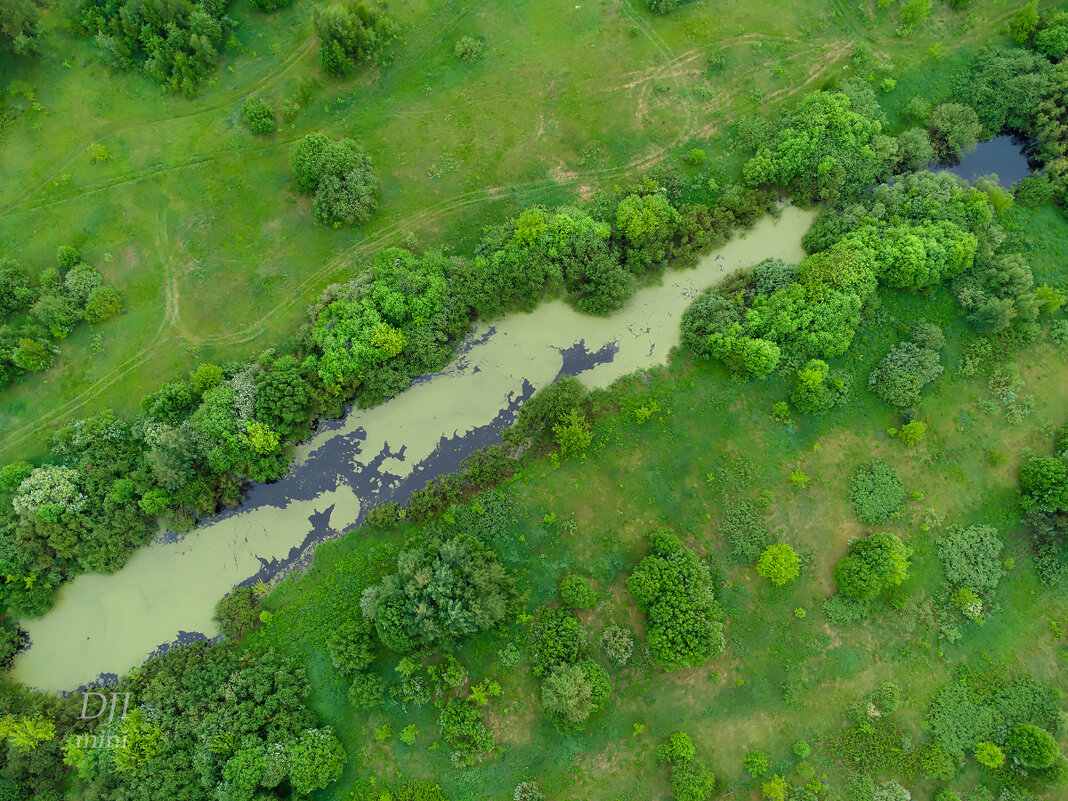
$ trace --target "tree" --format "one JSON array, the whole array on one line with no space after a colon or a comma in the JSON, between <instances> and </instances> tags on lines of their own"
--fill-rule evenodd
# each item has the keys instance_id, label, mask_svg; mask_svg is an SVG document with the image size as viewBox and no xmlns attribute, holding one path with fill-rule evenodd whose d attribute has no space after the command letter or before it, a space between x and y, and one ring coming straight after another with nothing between
<instances>
[{"instance_id":1,"label":"tree","mask_svg":"<svg viewBox=\"0 0 1068 801\"><path fill-rule=\"evenodd\" d=\"M978 115L974 108L959 103L947 102L935 107L931 117L931 142L939 158L946 160L958 160L964 151L973 148L979 140L982 130Z\"/></svg>"},{"instance_id":2,"label":"tree","mask_svg":"<svg viewBox=\"0 0 1068 801\"><path fill-rule=\"evenodd\" d=\"M1011 20L1008 27L1008 33L1011 39L1018 45L1023 45L1029 40L1038 25L1039 17L1037 7L1037 0L1032 0L1017 11Z\"/></svg>"},{"instance_id":3,"label":"tree","mask_svg":"<svg viewBox=\"0 0 1068 801\"><path fill-rule=\"evenodd\" d=\"M226 12L226 4L204 0L193 2L170 3L165 0L120 0L106 4L84 3L78 23L87 33L94 34L101 47L105 61L122 69L130 69L137 66L153 79L173 92L181 92L190 97L196 94L207 77L217 66L219 52L231 33L233 22Z\"/></svg>"},{"instance_id":4,"label":"tree","mask_svg":"<svg viewBox=\"0 0 1068 801\"><path fill-rule=\"evenodd\" d=\"M1068 13L1062 12L1056 12L1045 17L1041 21L1033 36L1033 47L1052 61L1059 61L1068 55Z\"/></svg>"},{"instance_id":5,"label":"tree","mask_svg":"<svg viewBox=\"0 0 1068 801\"><path fill-rule=\"evenodd\" d=\"M13 259L4 258L0 260L0 317L4 317L31 306L38 296L38 292L19 263Z\"/></svg>"},{"instance_id":6,"label":"tree","mask_svg":"<svg viewBox=\"0 0 1068 801\"><path fill-rule=\"evenodd\" d=\"M869 376L868 387L886 403L900 407L912 406L919 402L921 390L943 372L938 352L917 346L914 342L905 341L898 344L882 359Z\"/></svg>"},{"instance_id":7,"label":"tree","mask_svg":"<svg viewBox=\"0 0 1068 801\"><path fill-rule=\"evenodd\" d=\"M48 369L54 361L54 356L49 346L40 340L24 337L18 340L18 345L10 355L11 362L25 370L33 372Z\"/></svg>"},{"instance_id":8,"label":"tree","mask_svg":"<svg viewBox=\"0 0 1068 801\"><path fill-rule=\"evenodd\" d=\"M799 575L800 557L790 546L784 543L778 543L767 548L761 555L757 563L757 572L776 586L782 586L796 579Z\"/></svg>"},{"instance_id":9,"label":"tree","mask_svg":"<svg viewBox=\"0 0 1068 801\"><path fill-rule=\"evenodd\" d=\"M473 537L465 535L429 543L422 548L401 552L397 559L397 572L387 577L379 584L366 590L361 600L361 608L365 616L373 622L383 643L397 652L407 652L416 647L455 642L460 637L491 628L503 619L511 599L512 581L494 553Z\"/></svg>"},{"instance_id":10,"label":"tree","mask_svg":"<svg viewBox=\"0 0 1068 801\"><path fill-rule=\"evenodd\" d=\"M591 714L604 705L610 693L610 685L607 675L601 667L589 659L580 663L559 665L553 668L543 680L541 691L542 705L551 721L563 732L567 733L583 728Z\"/></svg>"},{"instance_id":11,"label":"tree","mask_svg":"<svg viewBox=\"0 0 1068 801\"><path fill-rule=\"evenodd\" d=\"M395 23L378 4L364 2L360 0L339 0L323 7L316 7L313 16L314 26L320 42L319 56L323 70L332 76L346 78L353 74L358 63L370 60L391 40L396 37L398 30Z\"/></svg>"},{"instance_id":12,"label":"tree","mask_svg":"<svg viewBox=\"0 0 1068 801\"><path fill-rule=\"evenodd\" d=\"M217 603L213 618L224 635L232 638L240 636L253 628L259 620L258 598L252 588L248 586L242 586L235 589Z\"/></svg>"},{"instance_id":13,"label":"tree","mask_svg":"<svg viewBox=\"0 0 1068 801\"><path fill-rule=\"evenodd\" d=\"M1060 754L1056 739L1044 729L1029 723L1019 723L1010 728L1005 744L1005 753L1018 765L1031 770L1042 770L1052 766Z\"/></svg>"},{"instance_id":14,"label":"tree","mask_svg":"<svg viewBox=\"0 0 1068 801\"><path fill-rule=\"evenodd\" d=\"M0 48L17 56L36 54L40 49L40 35L39 12L32 0L0 0Z\"/></svg>"},{"instance_id":15,"label":"tree","mask_svg":"<svg viewBox=\"0 0 1068 801\"><path fill-rule=\"evenodd\" d=\"M343 747L330 728L326 727L321 729L309 729L302 732L298 739L286 744L286 754L290 778L295 791L303 795L324 787L340 778L347 758Z\"/></svg>"},{"instance_id":16,"label":"tree","mask_svg":"<svg viewBox=\"0 0 1068 801\"><path fill-rule=\"evenodd\" d=\"M348 620L333 631L327 639L327 648L334 666L345 673L355 673L365 669L374 661L377 651L374 626L365 618L358 615Z\"/></svg>"},{"instance_id":17,"label":"tree","mask_svg":"<svg viewBox=\"0 0 1068 801\"><path fill-rule=\"evenodd\" d=\"M348 138L335 141L321 134L313 133L305 136L297 142L292 151L293 178L298 190L304 194L313 194L313 208L317 221L326 224L362 225L377 208L377 181L370 158L360 145Z\"/></svg>"},{"instance_id":18,"label":"tree","mask_svg":"<svg viewBox=\"0 0 1068 801\"><path fill-rule=\"evenodd\" d=\"M873 600L887 588L898 585L907 578L910 558L912 551L894 535L878 533L852 540L846 557L841 560L835 568L834 575L840 593L848 598L859 601Z\"/></svg>"},{"instance_id":19,"label":"tree","mask_svg":"<svg viewBox=\"0 0 1068 801\"><path fill-rule=\"evenodd\" d=\"M106 286L99 286L91 290L85 302L84 314L86 321L92 324L100 323L109 319L119 312L121 308L121 297L118 291L112 287Z\"/></svg>"},{"instance_id":20,"label":"tree","mask_svg":"<svg viewBox=\"0 0 1068 801\"><path fill-rule=\"evenodd\" d=\"M625 246L627 265L634 273L640 273L659 265L666 259L668 243L674 234L681 218L677 211L662 194L630 194L621 201L617 209L616 227Z\"/></svg>"},{"instance_id":21,"label":"tree","mask_svg":"<svg viewBox=\"0 0 1068 801\"><path fill-rule=\"evenodd\" d=\"M901 133L898 138L898 165L900 169L910 171L924 169L935 159L935 153L928 132L921 128L910 128Z\"/></svg>"}]
</instances>

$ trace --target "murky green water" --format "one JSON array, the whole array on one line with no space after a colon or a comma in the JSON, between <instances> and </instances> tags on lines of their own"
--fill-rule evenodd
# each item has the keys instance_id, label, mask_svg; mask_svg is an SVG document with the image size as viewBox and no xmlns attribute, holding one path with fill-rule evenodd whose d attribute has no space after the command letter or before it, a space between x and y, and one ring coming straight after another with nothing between
<instances>
[{"instance_id":1,"label":"murky green water","mask_svg":"<svg viewBox=\"0 0 1068 801\"><path fill-rule=\"evenodd\" d=\"M640 290L624 310L607 319L582 316L560 301L543 305L531 314L514 314L476 331L459 359L442 373L422 381L384 405L350 414L341 424L320 432L300 448L290 475L273 486L256 488L244 507L205 524L181 538L163 537L134 555L124 569L115 575L82 575L61 589L54 609L42 618L22 622L33 644L14 661L13 678L45 691L73 690L103 674L120 674L143 662L160 644L176 641L181 633L216 634L211 618L215 602L236 585L275 566L294 564L321 538L338 535L357 521L361 507L425 468L435 455L472 432L491 433L491 424L526 391L547 385L560 373L564 358L562 351L582 341L587 352L615 353L612 358L578 374L590 388L607 386L622 376L663 361L679 340L680 316L698 292L735 270L771 256L795 262L803 256L799 241L815 215L788 206L778 219L764 219L750 232L703 259L696 269L667 273L663 285Z\"/></svg>"}]
</instances>

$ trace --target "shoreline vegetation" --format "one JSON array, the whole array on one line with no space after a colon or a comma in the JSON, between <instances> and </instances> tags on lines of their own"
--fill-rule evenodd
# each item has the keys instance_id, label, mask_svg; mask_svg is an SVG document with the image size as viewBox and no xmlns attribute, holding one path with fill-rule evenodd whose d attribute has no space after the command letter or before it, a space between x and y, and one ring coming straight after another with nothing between
<instances>
[{"instance_id":1,"label":"shoreline vegetation","mask_svg":"<svg viewBox=\"0 0 1068 801\"><path fill-rule=\"evenodd\" d=\"M940 801L1039 798L1068 782L1063 709L1063 595L1068 568L1068 473L1061 399L1028 397L1011 356L1068 344L1063 262L1038 282L1030 260L1048 258L1032 237L1065 196L1068 17L1030 4L1011 18L1017 49L980 49L943 103L916 97L892 125L870 83L857 79L807 94L781 118L748 120L750 155L737 175L720 181L696 149L577 206L531 207L485 230L471 254L397 247L380 250L352 280L326 288L293 339L246 362L207 364L147 395L134 419L105 412L64 427L52 437L53 462L13 462L0 469L0 545L6 662L21 644L16 618L46 612L56 587L80 572L115 572L165 517L178 530L240 498L244 480L269 481L286 472L289 446L307 436L316 418L340 416L347 401L373 406L447 363L472 323L562 297L586 313L609 314L646 283L754 224L783 195L820 209L798 265L767 259L701 294L682 318L682 350L667 368L588 396L577 380L559 380L526 403L502 441L398 505L369 512L366 543L354 535L320 549L313 569L276 587L238 587L216 609L224 642L181 647L120 678L115 688L139 699L131 715L101 724L78 719L74 701L4 683L0 734L8 741L0 789L13 797L254 799L340 792L353 801L496 797L543 801L538 779L563 797L612 797L607 762L637 782L651 774L645 726L656 730L655 756L676 799L704 801L733 786L771 800L910 801L912 784ZM733 700L771 705L737 664L754 652L774 666L777 739L733 719L732 766L669 721L634 718L635 702L617 691L666 693L674 675L715 687L708 711L729 719ZM960 490L970 477L961 460L984 452L966 438L979 415L934 399L956 428L928 438L924 402L945 377L944 352L957 356L956 380L987 382L989 396L975 406L998 426L1019 425L1039 407L1053 415L1032 438L986 434L989 495L953 515L920 507L942 463L962 465L950 478ZM1009 194L990 181L965 182L916 169L1007 130L1034 136L1045 165ZM355 144L358 169L317 173L329 191L323 219L356 219L370 209L367 155ZM802 457L790 470L788 497L759 453L819 452L818 430L849 455L810 458L828 473L815 481ZM648 470L649 513L613 492L633 479L626 457ZM897 423L885 432L887 459L872 459L868 430L890 407ZM512 748L531 759L547 736L564 745L542 764L514 765L498 757ZM810 526L825 513L842 523L825 555ZM697 413L697 406L755 418L732 432ZM860 647L873 658L895 635L904 639L880 670L862 672ZM594 783L573 773L592 742L600 746ZM930 12L930 0L909 0L901 22L909 30ZM338 69L361 53L341 40L322 59ZM822 729L786 723L808 704L818 705ZM608 723L615 739L641 749L630 762L612 760ZM1029 381L1057 388L1060 364L1026 372ZM122 737L119 749L83 749L77 736ZM1041 636L1041 653L1007 664L1017 644ZM699 455L667 418L688 422L694 442L722 449ZM834 683L843 691L830 702L809 700L809 688ZM583 516L583 499L602 514L620 514L611 527ZM532 517L549 496L573 511ZM696 539L713 517L723 515L716 538ZM839 417L869 427L860 433L833 426ZM721 671L738 671L734 687L722 687ZM692 467L711 465L696 488ZM787 623L765 622L768 605ZM679 713L690 726L717 724Z\"/></svg>"}]
</instances>

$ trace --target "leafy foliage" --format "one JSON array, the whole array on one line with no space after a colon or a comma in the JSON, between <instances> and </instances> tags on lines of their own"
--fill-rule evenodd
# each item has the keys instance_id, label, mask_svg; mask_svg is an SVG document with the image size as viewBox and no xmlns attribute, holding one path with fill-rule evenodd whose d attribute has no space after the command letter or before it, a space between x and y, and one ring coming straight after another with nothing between
<instances>
[{"instance_id":1,"label":"leafy foliage","mask_svg":"<svg viewBox=\"0 0 1068 801\"><path fill-rule=\"evenodd\" d=\"M650 533L651 553L642 560L627 580L627 586L638 607L647 617L647 642L650 652L659 663L669 667L693 667L722 652L724 643L721 620L722 613L714 595L710 570L666 528Z\"/></svg>"},{"instance_id":2,"label":"leafy foliage","mask_svg":"<svg viewBox=\"0 0 1068 801\"><path fill-rule=\"evenodd\" d=\"M452 643L461 637L491 628L501 622L509 608L513 584L494 553L473 537L461 536L429 543L423 547L402 552L397 559L397 572L387 577L379 584L366 590L361 601L361 608L368 619L373 621L383 643L393 650L404 653L417 647Z\"/></svg>"},{"instance_id":3,"label":"leafy foliage","mask_svg":"<svg viewBox=\"0 0 1068 801\"><path fill-rule=\"evenodd\" d=\"M347 78L354 74L357 64L371 60L378 54L384 45L397 36L398 30L396 24L381 5L363 0L337 0L327 5L316 7L313 17L315 29L320 42L319 57L323 70L334 77Z\"/></svg>"},{"instance_id":4,"label":"leafy foliage","mask_svg":"<svg viewBox=\"0 0 1068 801\"><path fill-rule=\"evenodd\" d=\"M188 97L194 96L217 66L220 51L230 35L235 22L227 15L228 2L224 0L207 0L171 2L164 0L83 0L77 25L94 37L106 62L121 69L130 69L137 66L153 79L173 92L182 92Z\"/></svg>"},{"instance_id":5,"label":"leafy foliage","mask_svg":"<svg viewBox=\"0 0 1068 801\"><path fill-rule=\"evenodd\" d=\"M901 509L904 499L904 487L897 473L889 464L880 460L873 460L859 467L851 476L849 498L859 519L865 524L876 525L885 521Z\"/></svg>"},{"instance_id":6,"label":"leafy foliage","mask_svg":"<svg viewBox=\"0 0 1068 801\"><path fill-rule=\"evenodd\" d=\"M889 534L877 533L851 541L848 553L835 567L834 576L840 593L847 598L857 601L871 601L889 588L898 585L908 577L909 559L912 552L898 537Z\"/></svg>"},{"instance_id":7,"label":"leafy foliage","mask_svg":"<svg viewBox=\"0 0 1068 801\"><path fill-rule=\"evenodd\" d=\"M294 145L292 157L294 182L300 192L314 195L313 208L316 219L323 224L359 226L363 224L377 208L377 181L369 155L353 140L347 138L335 141L321 134L312 133L305 136Z\"/></svg>"}]
</instances>

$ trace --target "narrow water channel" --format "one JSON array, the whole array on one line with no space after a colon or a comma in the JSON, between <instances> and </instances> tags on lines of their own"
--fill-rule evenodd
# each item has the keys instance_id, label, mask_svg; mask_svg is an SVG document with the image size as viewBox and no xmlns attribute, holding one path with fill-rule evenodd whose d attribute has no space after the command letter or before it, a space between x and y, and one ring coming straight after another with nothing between
<instances>
[{"instance_id":1,"label":"narrow water channel","mask_svg":"<svg viewBox=\"0 0 1068 801\"><path fill-rule=\"evenodd\" d=\"M424 377L402 394L372 409L352 411L345 419L326 424L300 449L289 473L275 484L254 486L240 507L211 519L189 534L161 533L152 544L134 554L125 568L115 575L82 575L60 589L55 607L42 618L23 621L32 646L16 658L11 677L45 691L69 691L100 678L107 680L140 664L162 647L216 635L211 613L217 600L237 585L258 578L269 580L300 565L318 542L337 537L360 521L363 510L391 500L401 502L433 477L453 471L463 457L498 438L524 400L563 373L576 375L591 388L607 386L622 376L665 361L669 350L678 344L680 316L698 293L733 271L772 256L795 262L803 257L800 241L815 214L788 205L778 218L763 218L752 231L703 258L695 269L666 273L662 285L641 289L622 311L608 318L582 316L560 301L542 305L531 314L513 314L491 324L481 324L467 338L457 359L440 373Z\"/></svg>"}]
</instances>

